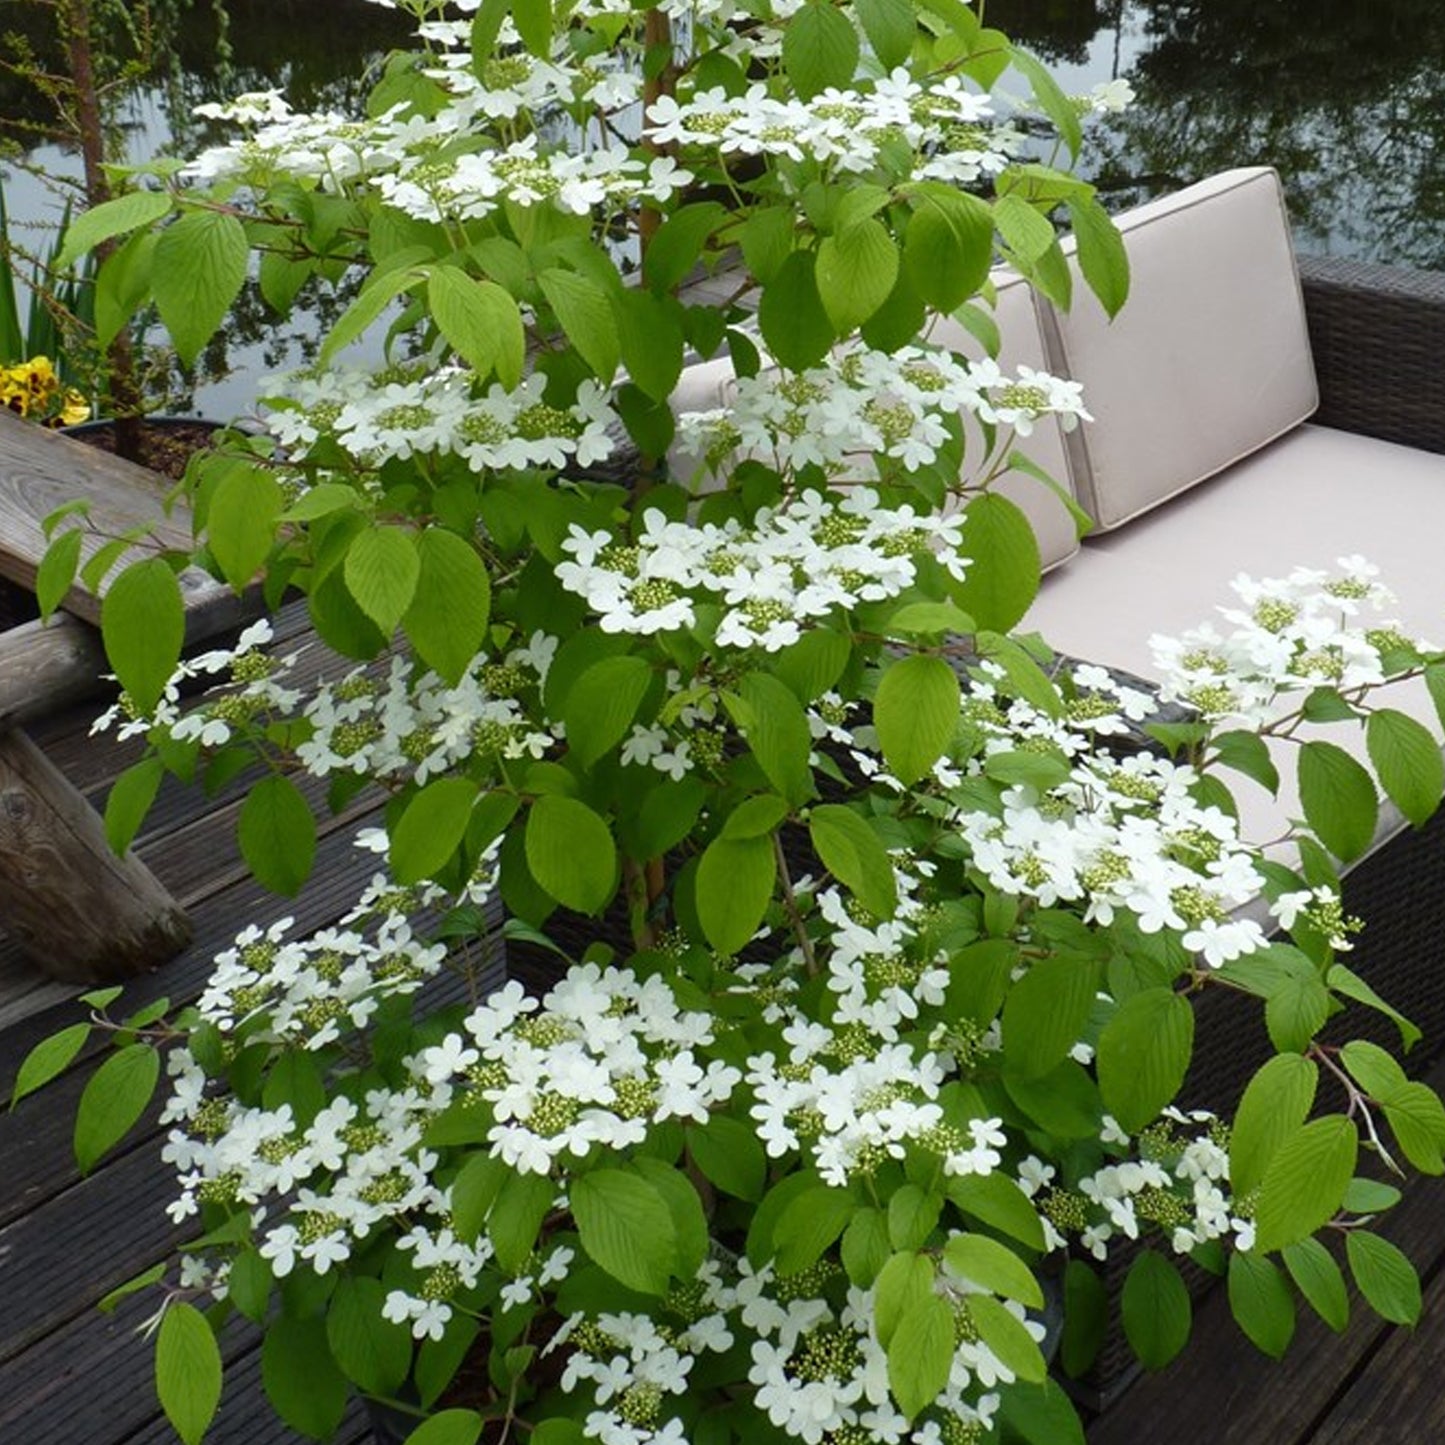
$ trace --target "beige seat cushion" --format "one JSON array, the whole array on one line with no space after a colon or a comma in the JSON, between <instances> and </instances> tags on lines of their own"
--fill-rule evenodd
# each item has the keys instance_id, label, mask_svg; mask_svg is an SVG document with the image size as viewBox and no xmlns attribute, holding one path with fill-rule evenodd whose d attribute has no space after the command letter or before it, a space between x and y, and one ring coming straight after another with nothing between
<instances>
[{"instance_id":1,"label":"beige seat cushion","mask_svg":"<svg viewBox=\"0 0 1445 1445\"><path fill-rule=\"evenodd\" d=\"M1015 274L999 271L993 277L998 292L995 319L1003 339L999 365L1010 374L1019 365L1048 369L1039 306L1031 287ZM1075 522L1064 504L1043 483L1020 473L1010 473L995 485L997 490L1018 504L1032 523L1039 544L1042 568L1046 571L1060 564L1079 550ZM672 397L674 412L705 411L728 406L734 395L732 361L725 355L686 368ZM1072 494L1062 430L1052 415L1040 418L1028 439L1020 439L1015 447ZM939 317L932 323L927 340L974 360L984 357L984 347L953 318ZM702 461L675 441L667 456L670 477L685 484L692 481ZM972 426L968 439L971 457L978 457L982 445L977 428Z\"/></svg>"},{"instance_id":2,"label":"beige seat cushion","mask_svg":"<svg viewBox=\"0 0 1445 1445\"><path fill-rule=\"evenodd\" d=\"M1228 171L1119 217L1131 267L1130 297L1112 323L1087 288L1077 287L1074 306L1066 315L1047 307L1045 321L1053 370L1084 384L1084 403L1096 420L1067 437L1076 494L1102 530L1112 529L1191 487L1296 426L1316 409L1318 398L1299 284L1278 175L1266 167Z\"/></svg>"},{"instance_id":3,"label":"beige seat cushion","mask_svg":"<svg viewBox=\"0 0 1445 1445\"><path fill-rule=\"evenodd\" d=\"M1238 603L1228 584L1240 572L1259 578L1285 576L1297 566L1333 568L1338 557L1359 554L1380 568L1382 580L1399 598L1395 614L1406 632L1445 644L1445 588L1442 584L1439 539L1445 532L1445 457L1310 424L1295 430L1245 461L1120 531L1093 540L1047 581L1021 627L1039 631L1056 650L1158 679L1148 640L1153 632L1176 635L1217 618L1215 608ZM1238 774L1228 774L1248 837L1261 843L1278 836L1288 819L1299 816L1292 752L1276 757L1285 785L1277 801ZM1438 734L1438 721L1423 684L1405 682L1376 695L1382 703L1407 711ZM1363 728L1336 725L1320 734L1364 758ZM1395 809L1383 805L1376 845L1404 825Z\"/></svg>"}]
</instances>

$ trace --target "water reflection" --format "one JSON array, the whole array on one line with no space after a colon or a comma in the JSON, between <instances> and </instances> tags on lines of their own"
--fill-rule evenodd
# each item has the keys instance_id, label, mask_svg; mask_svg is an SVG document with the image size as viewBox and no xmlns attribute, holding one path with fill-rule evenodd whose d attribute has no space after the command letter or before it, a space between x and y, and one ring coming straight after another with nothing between
<instances>
[{"instance_id":1,"label":"water reflection","mask_svg":"<svg viewBox=\"0 0 1445 1445\"><path fill-rule=\"evenodd\" d=\"M1082 89L1118 73L1131 79L1139 104L1105 128L1092 163L1096 180L1120 205L1174 188L1233 165L1271 163L1282 171L1300 250L1445 270L1445 9L1435 0L1268 0L1082 0L988 0L988 18L1064 67L1071 88Z\"/></svg>"}]
</instances>

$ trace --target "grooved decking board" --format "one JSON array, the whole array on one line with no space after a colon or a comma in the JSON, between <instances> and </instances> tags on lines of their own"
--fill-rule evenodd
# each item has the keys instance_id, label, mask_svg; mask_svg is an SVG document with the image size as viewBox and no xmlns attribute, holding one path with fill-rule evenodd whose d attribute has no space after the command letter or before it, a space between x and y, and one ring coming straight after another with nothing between
<instances>
[{"instance_id":1,"label":"grooved decking board","mask_svg":"<svg viewBox=\"0 0 1445 1445\"><path fill-rule=\"evenodd\" d=\"M136 1149L48 1202L44 1208L24 1215L0 1232L0 1268L6 1305L0 1313L0 1360L9 1360L59 1325L87 1311L101 1297L167 1255L180 1236L164 1210L175 1192L173 1174L152 1149Z\"/></svg>"},{"instance_id":2,"label":"grooved decking board","mask_svg":"<svg viewBox=\"0 0 1445 1445\"><path fill-rule=\"evenodd\" d=\"M1345 1440L1420 1443L1445 1438L1445 1429L1358 1436L1330 1434L1327 1423L1340 1390L1362 1370L1371 1382L1389 1360L1398 1379L1415 1373L1432 1378L1438 1392L1441 1344L1384 1323L1352 1293L1350 1327L1336 1336L1302 1303L1296 1336L1284 1359L1276 1363L1255 1350L1234 1324L1222 1284L1196 1306L1194 1334L1183 1355L1161 1373L1142 1379L1088 1429L1089 1445L1137 1445L1166 1440L1172 1445L1336 1445ZM1399 1205L1380 1218L1378 1231L1404 1250L1424 1276L1436 1271L1445 1257L1445 1179L1412 1178ZM1434 1341L1445 1341L1445 1299L1441 1297L1432 1325ZM1445 1086L1445 1062L1438 1062L1425 1078L1435 1089Z\"/></svg>"}]
</instances>

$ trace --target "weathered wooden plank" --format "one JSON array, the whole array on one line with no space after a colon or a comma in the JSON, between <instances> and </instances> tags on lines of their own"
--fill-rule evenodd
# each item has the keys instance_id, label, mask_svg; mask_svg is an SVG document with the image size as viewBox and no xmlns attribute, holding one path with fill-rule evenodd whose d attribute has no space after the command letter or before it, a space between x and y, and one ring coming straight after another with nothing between
<instances>
[{"instance_id":1,"label":"weathered wooden plank","mask_svg":"<svg viewBox=\"0 0 1445 1445\"><path fill-rule=\"evenodd\" d=\"M83 497L91 504L82 524L82 556L89 557L105 542L141 524L150 528L150 538L131 549L128 559L168 551L189 552L193 547L188 511L178 506L167 515L164 502L171 485L165 478L121 458L43 428L32 426L9 413L0 418L0 574L33 591L39 563L47 547L43 520L64 505ZM180 578L187 614L187 637L192 641L214 634L254 613L257 599L237 597L233 590L193 568ZM99 624L101 600L77 582L61 605L86 621Z\"/></svg>"},{"instance_id":2,"label":"weathered wooden plank","mask_svg":"<svg viewBox=\"0 0 1445 1445\"><path fill-rule=\"evenodd\" d=\"M1218 1288L1196 1307L1195 1333L1184 1355L1164 1371L1140 1381L1089 1427L1089 1445L1132 1445L1166 1439L1173 1445L1306 1445L1314 1440L1314 1423L1328 1410L1342 1381L1375 1366L1371 1363L1383 1343L1398 1334L1398 1348L1424 1375L1433 1373L1423 1337L1394 1330L1353 1299L1351 1327L1338 1337L1303 1306L1297 1335L1285 1359L1276 1363L1254 1350L1233 1322L1223 1288ZM1401 1204L1381 1219L1380 1229L1428 1274L1445 1258L1445 1179L1414 1179ZM1434 1440L1437 1433L1402 1433L1352 1437L1361 1440ZM1444 1061L1425 1076L1434 1088L1445 1086Z\"/></svg>"},{"instance_id":3,"label":"weathered wooden plank","mask_svg":"<svg viewBox=\"0 0 1445 1445\"><path fill-rule=\"evenodd\" d=\"M109 982L132 977L169 960L189 942L192 927L182 910L134 853L118 858L109 846L101 819L58 769L22 731L12 728L0 735L0 917L25 954L45 973L61 981L88 983Z\"/></svg>"},{"instance_id":4,"label":"weathered wooden plank","mask_svg":"<svg viewBox=\"0 0 1445 1445\"><path fill-rule=\"evenodd\" d=\"M1414 1331L1399 1327L1382 1332L1379 1348L1356 1375L1340 1380L1340 1391L1308 1439L1310 1445L1372 1445L1386 1441L1445 1441L1445 1393L1438 1364L1445 1359L1445 1273L1438 1269L1424 1291L1424 1306L1421 1324ZM1436 1214L1437 1230L1442 1215Z\"/></svg>"}]
</instances>

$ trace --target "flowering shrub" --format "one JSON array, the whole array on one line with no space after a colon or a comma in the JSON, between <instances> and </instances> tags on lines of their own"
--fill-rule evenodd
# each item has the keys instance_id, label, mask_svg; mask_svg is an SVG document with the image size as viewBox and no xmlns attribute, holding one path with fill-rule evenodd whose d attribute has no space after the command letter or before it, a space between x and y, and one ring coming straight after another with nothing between
<instances>
[{"instance_id":1,"label":"flowering shrub","mask_svg":"<svg viewBox=\"0 0 1445 1445\"><path fill-rule=\"evenodd\" d=\"M132 234L98 279L113 304L152 297L183 354L203 345L259 249L261 286L280 310L310 274L370 273L314 368L271 386L268 436L244 438L192 472L200 558L235 587L300 588L332 666L303 670L258 622L232 646L184 660L174 569L154 558L121 572L105 597L105 634L124 695L99 724L150 743L110 797L111 836L132 838L166 770L215 783L264 764L240 811L240 846L262 882L290 894L311 872L317 827L297 774L325 780L336 809L371 787L388 798L374 882L335 929L247 928L192 1008L118 1020L111 1088L87 1093L88 1137L113 1138L141 1113L165 1053L175 1218L205 1230L167 1284L157 1334L160 1398L183 1440L203 1437L221 1390L214 1330L233 1310L263 1326L266 1390L293 1427L324 1437L355 1389L416 1417L415 1445L803 1441L810 1445L1082 1439L1043 1353L1046 1280L1063 1278L1063 1364L1086 1372L1102 1344L1099 1260L1130 1244L1122 1327L1145 1363L1164 1364L1190 1333L1180 1256L1227 1273L1243 1330L1271 1354L1288 1344L1299 1298L1338 1328L1348 1309L1335 1236L1368 1303L1392 1319L1419 1309L1410 1265L1367 1224L1396 1197L1367 1164L1445 1169L1445 1106L1380 1047L1319 1031L1348 1004L1394 1011L1336 957L1353 943L1334 868L1370 845L1380 786L1418 824L1445 792L1438 740L1377 692L1421 675L1439 696L1445 658L1375 615L1389 599L1364 562L1239 586L1231 630L1156 641L1163 699L1014 635L1040 581L1032 528L1002 480L1058 490L1014 444L1039 424L1087 417L1075 384L998 363L988 270L1001 256L1062 305L1074 283L1048 217L1069 211L1083 277L1111 310L1123 302L1128 268L1091 189L1038 154L1078 148L1081 114L1121 103L1115 89L1079 102L957 0L666 7L435 4L414 0L421 50L391 59L364 118L295 115L272 93L224 109L243 135L78 221L84 242ZM1275 1051L1226 1120L1180 1098L1195 1036L1191 995L1223 989L1259 998ZM1303 817L1285 854L1242 836L1227 771L1274 788L1293 748ZM542 998L495 977L503 939L563 954ZM336 353L399 300L391 363L369 374L339 365ZM83 1024L26 1064L20 1094L62 1069L88 1037ZM718 360L719 405L685 404L684 351ZM1373 772L1304 723L1363 724ZM725 300L705 305L682 284L701 266L726 277ZM1006 73L1030 87L1028 104L1003 99Z\"/></svg>"}]
</instances>

